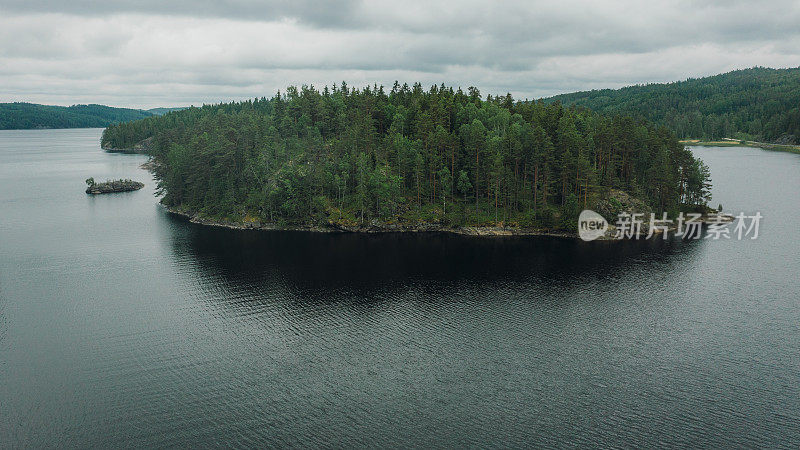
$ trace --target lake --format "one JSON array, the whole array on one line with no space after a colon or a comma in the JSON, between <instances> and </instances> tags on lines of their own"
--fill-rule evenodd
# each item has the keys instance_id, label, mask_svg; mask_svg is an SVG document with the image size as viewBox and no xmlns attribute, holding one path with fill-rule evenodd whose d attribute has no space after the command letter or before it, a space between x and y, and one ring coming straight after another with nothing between
<instances>
[{"instance_id":1,"label":"lake","mask_svg":"<svg viewBox=\"0 0 800 450\"><path fill-rule=\"evenodd\" d=\"M758 240L591 242L546 237L484 238L432 233L372 235L242 231L203 227L171 215L158 206L153 179L140 167L145 156L105 153L99 148L100 129L64 130L0 131L0 447L152 447L193 445L350 447L397 446L530 446L683 446L797 448L800 444L800 245L796 234L800 220L800 155L737 147L693 148L712 170L715 206L720 202L727 212L762 213ZM147 184L141 191L100 196L84 194L87 179L130 178Z\"/></svg>"}]
</instances>

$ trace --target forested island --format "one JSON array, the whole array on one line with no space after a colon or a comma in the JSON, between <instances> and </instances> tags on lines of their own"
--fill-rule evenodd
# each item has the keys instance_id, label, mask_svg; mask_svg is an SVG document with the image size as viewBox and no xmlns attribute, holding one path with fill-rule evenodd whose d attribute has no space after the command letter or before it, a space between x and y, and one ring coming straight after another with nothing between
<instances>
[{"instance_id":1,"label":"forested island","mask_svg":"<svg viewBox=\"0 0 800 450\"><path fill-rule=\"evenodd\" d=\"M638 85L615 90L607 89L571 93L550 97L547 101L587 107L598 112L612 114L623 114L640 117L671 129L681 138L689 138L713 141L728 138L744 141L759 141L776 144L800 144L800 68L776 69L757 67L713 76L671 83Z\"/></svg>"},{"instance_id":2,"label":"forested island","mask_svg":"<svg viewBox=\"0 0 800 450\"><path fill-rule=\"evenodd\" d=\"M330 88L292 87L270 98L196 107L106 128L102 137L102 147L130 148L148 139L161 202L172 210L194 217L197 221L235 226L332 229L366 231L452 229L467 227L498 227L533 230L574 230L580 210L605 205L608 215L625 206L618 197L632 198L656 212L665 211L674 216L680 211L701 208L709 200L709 170L666 128L624 116L604 116L583 108L567 108L558 103L516 101L509 95L483 98L477 88L461 89L435 85L426 90L418 83L412 86L396 84L389 91L377 86L354 89L344 84Z\"/></svg>"},{"instance_id":3,"label":"forested island","mask_svg":"<svg viewBox=\"0 0 800 450\"><path fill-rule=\"evenodd\" d=\"M85 180L87 187L85 193L94 195L99 194L125 192L138 190L144 187L143 183L135 181L129 179L111 180L99 183L95 182L94 178L89 178Z\"/></svg>"}]
</instances>

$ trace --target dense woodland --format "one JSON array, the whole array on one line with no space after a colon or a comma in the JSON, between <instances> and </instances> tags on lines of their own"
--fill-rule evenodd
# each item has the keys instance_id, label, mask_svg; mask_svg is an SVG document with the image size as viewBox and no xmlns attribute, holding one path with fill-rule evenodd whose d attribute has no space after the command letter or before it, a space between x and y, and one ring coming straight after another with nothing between
<instances>
[{"instance_id":1,"label":"dense woodland","mask_svg":"<svg viewBox=\"0 0 800 450\"><path fill-rule=\"evenodd\" d=\"M153 115L148 112L136 109L118 108L94 104L88 105L75 105L68 107L33 104L29 103L0 103L0 129L70 128L79 128L104 127L113 124L141 119Z\"/></svg>"},{"instance_id":2,"label":"dense woodland","mask_svg":"<svg viewBox=\"0 0 800 450\"><path fill-rule=\"evenodd\" d=\"M671 129L681 138L698 138L707 139L734 138L769 142L800 143L800 68L786 69L752 68L709 77L672 83L640 85L615 90L607 89L573 93L556 96L547 100L583 106L602 113L623 114L640 117Z\"/></svg>"},{"instance_id":3,"label":"dense woodland","mask_svg":"<svg viewBox=\"0 0 800 450\"><path fill-rule=\"evenodd\" d=\"M271 98L193 108L106 128L101 144L124 149L152 136L150 151L155 160L155 173L164 205L210 217L291 225L348 225L437 223L445 226L505 224L513 226L574 229L577 212L609 196L611 188L623 190L647 202L654 210L674 213L690 205L706 203L709 188L708 169L678 142L672 131L624 116L606 117L581 108L567 108L557 103L514 101L510 95L483 99L478 89L458 90L441 85L424 90L421 85L395 85L388 93L380 86L352 89L344 83L333 88L291 87Z\"/></svg>"}]
</instances>

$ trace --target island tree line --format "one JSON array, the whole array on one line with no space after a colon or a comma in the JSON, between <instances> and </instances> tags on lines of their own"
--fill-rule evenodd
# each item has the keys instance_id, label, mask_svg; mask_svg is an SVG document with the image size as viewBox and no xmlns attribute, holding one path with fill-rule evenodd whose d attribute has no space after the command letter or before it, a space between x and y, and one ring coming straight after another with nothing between
<instances>
[{"instance_id":1,"label":"island tree line","mask_svg":"<svg viewBox=\"0 0 800 450\"><path fill-rule=\"evenodd\" d=\"M441 85L426 90L418 83L411 85L395 83L389 92L379 85L355 90L344 83L319 91L312 86L292 87L270 98L197 107L106 128L101 141L104 147L127 148L149 138L155 176L164 205L208 217L292 225L347 225L437 223L449 226L472 225L504 225L547 228L572 227L579 211L606 197L611 189L623 190L645 201L655 210L673 213L708 200L709 170L684 147L669 130L624 116L606 117L581 108L567 108L558 103L515 101L510 95L482 98L479 90L471 86L466 92Z\"/></svg>"}]
</instances>

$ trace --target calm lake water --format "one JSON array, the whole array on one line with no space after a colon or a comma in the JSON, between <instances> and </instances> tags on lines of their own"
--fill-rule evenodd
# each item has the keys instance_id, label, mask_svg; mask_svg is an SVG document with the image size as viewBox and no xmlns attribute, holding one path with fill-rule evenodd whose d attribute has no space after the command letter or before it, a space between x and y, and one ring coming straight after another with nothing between
<instances>
[{"instance_id":1,"label":"calm lake water","mask_svg":"<svg viewBox=\"0 0 800 450\"><path fill-rule=\"evenodd\" d=\"M145 156L104 153L98 146L101 129L0 131L0 447L148 447L206 443L214 445L377 446L745 446L797 448L800 444L800 201L800 156L748 148L694 148L712 169L715 201L730 211L763 214L758 240L626 243L537 238L476 238L438 234L396 235L317 234L297 232L245 232L201 227L172 216L159 207L150 175L139 167ZM128 178L147 183L142 191L93 197L84 194L84 178Z\"/></svg>"}]
</instances>

